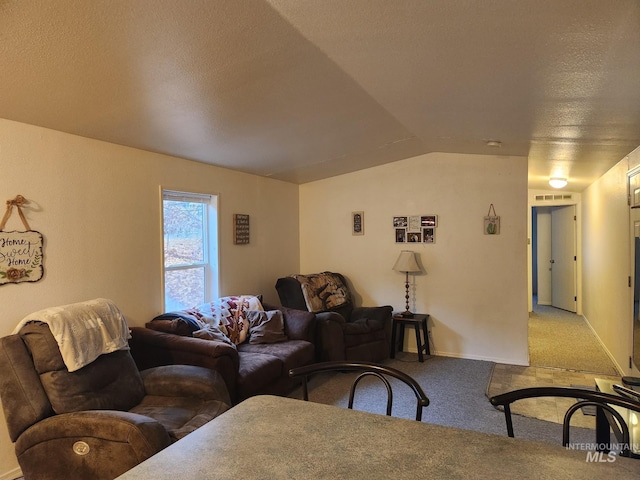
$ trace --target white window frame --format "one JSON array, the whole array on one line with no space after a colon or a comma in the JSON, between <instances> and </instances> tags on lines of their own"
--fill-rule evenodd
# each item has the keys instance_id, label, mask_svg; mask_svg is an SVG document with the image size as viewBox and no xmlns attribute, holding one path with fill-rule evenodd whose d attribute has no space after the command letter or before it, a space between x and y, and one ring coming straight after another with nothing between
<instances>
[{"instance_id":1,"label":"white window frame","mask_svg":"<svg viewBox=\"0 0 640 480\"><path fill-rule=\"evenodd\" d=\"M204 302L210 302L219 296L219 249L218 234L219 230L218 219L218 195L183 191L161 187L160 191L161 231L162 301L163 311L167 309L166 300L166 284L165 280L167 271L177 271L204 267L205 274L204 297ZM205 215L203 261L165 267L164 200L202 203L206 206Z\"/></svg>"}]
</instances>

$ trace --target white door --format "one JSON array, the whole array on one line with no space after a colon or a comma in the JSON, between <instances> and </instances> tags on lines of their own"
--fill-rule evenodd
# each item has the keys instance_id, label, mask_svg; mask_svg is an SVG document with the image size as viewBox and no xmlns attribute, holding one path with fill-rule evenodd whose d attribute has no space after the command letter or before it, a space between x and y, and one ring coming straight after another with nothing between
<instances>
[{"instance_id":1,"label":"white door","mask_svg":"<svg viewBox=\"0 0 640 480\"><path fill-rule=\"evenodd\" d=\"M552 257L551 261L552 285L552 306L576 313L577 300L576 295L576 209L575 205L553 208L551 214L551 241Z\"/></svg>"},{"instance_id":2,"label":"white door","mask_svg":"<svg viewBox=\"0 0 640 480\"><path fill-rule=\"evenodd\" d=\"M537 231L536 235L537 255L536 267L537 279L537 301L538 305L552 305L552 296L551 261L552 257L551 242L551 209L548 207L537 207L536 211Z\"/></svg>"}]
</instances>

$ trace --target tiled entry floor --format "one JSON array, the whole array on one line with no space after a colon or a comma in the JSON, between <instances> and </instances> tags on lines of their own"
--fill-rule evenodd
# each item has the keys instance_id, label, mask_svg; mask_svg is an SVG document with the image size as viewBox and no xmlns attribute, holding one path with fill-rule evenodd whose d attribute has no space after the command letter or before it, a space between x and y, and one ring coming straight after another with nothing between
<instances>
[{"instance_id":1,"label":"tiled entry floor","mask_svg":"<svg viewBox=\"0 0 640 480\"><path fill-rule=\"evenodd\" d=\"M487 392L488 397L513 390L523 388L540 386L595 387L595 378L603 378L621 382L621 377L541 367L528 367L500 364L496 364L492 376ZM575 401L569 398L559 398L548 397L542 398L520 400L512 405L512 413L554 422L561 424L566 411ZM589 428L595 428L595 416L581 415L576 411L570 425Z\"/></svg>"}]
</instances>

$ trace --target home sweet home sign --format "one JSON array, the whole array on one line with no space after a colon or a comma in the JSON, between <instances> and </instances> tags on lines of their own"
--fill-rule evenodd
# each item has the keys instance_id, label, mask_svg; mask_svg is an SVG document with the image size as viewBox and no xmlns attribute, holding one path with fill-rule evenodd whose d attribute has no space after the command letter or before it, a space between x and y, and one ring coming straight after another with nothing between
<instances>
[{"instance_id":1,"label":"home sweet home sign","mask_svg":"<svg viewBox=\"0 0 640 480\"><path fill-rule=\"evenodd\" d=\"M27 201L19 194L16 198L7 201L7 209L3 218L0 222L0 286L11 283L36 282L42 278L44 272L43 265L43 237L41 233L30 229L21 208ZM18 213L26 231L13 231L7 232L3 231L7 221L11 215L14 207L17 207Z\"/></svg>"}]
</instances>

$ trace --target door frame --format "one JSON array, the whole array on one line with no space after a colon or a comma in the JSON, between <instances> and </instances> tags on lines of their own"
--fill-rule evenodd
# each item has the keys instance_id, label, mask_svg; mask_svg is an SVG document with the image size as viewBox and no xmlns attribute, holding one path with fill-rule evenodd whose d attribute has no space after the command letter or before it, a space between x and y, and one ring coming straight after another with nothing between
<instances>
[{"instance_id":1,"label":"door frame","mask_svg":"<svg viewBox=\"0 0 640 480\"><path fill-rule=\"evenodd\" d=\"M576 205L576 250L577 254L576 271L576 293L577 297L576 308L576 314L582 315L582 238L581 234L582 228L582 220L581 197L580 193L536 190L528 190L527 226L527 238L528 304L528 311L533 312L533 270L532 247L534 243L532 236L533 207L547 207ZM541 196L546 199L536 199Z\"/></svg>"},{"instance_id":2,"label":"door frame","mask_svg":"<svg viewBox=\"0 0 640 480\"><path fill-rule=\"evenodd\" d=\"M552 259L551 274L552 306L576 313L577 295L577 271L576 267L577 259L576 244L577 240L576 205L564 206L550 207L551 219L551 246Z\"/></svg>"}]
</instances>

